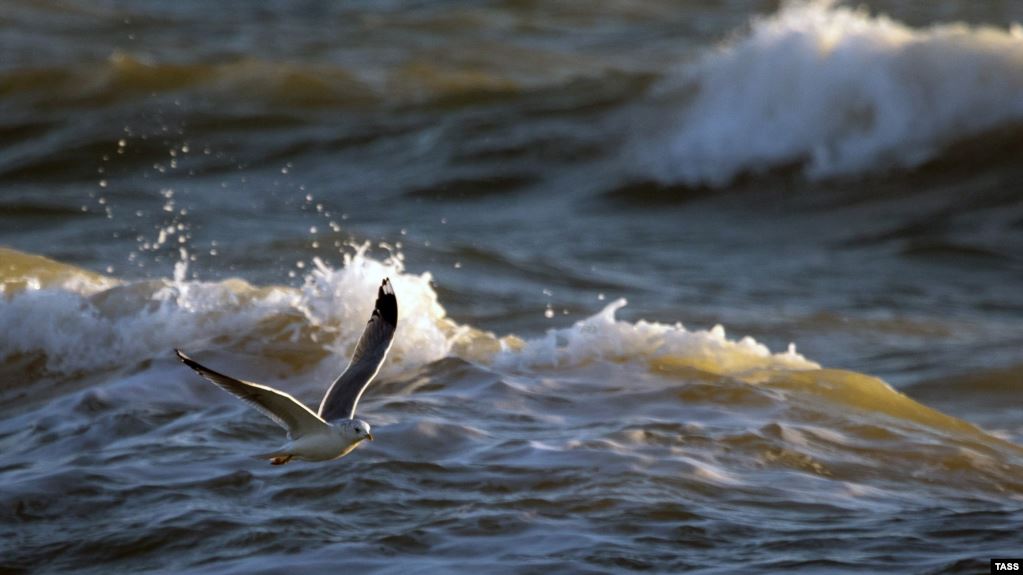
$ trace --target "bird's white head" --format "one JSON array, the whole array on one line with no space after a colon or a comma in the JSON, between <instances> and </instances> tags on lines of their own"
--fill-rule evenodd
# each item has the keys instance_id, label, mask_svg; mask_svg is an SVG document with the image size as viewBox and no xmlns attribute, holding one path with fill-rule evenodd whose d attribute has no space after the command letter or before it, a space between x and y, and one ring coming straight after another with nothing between
<instances>
[{"instance_id":1,"label":"bird's white head","mask_svg":"<svg viewBox=\"0 0 1023 575\"><path fill-rule=\"evenodd\" d=\"M367 439L374 440L370 430L370 425L364 421L357 419L347 421L348 425L343 426L345 432L356 442Z\"/></svg>"}]
</instances>

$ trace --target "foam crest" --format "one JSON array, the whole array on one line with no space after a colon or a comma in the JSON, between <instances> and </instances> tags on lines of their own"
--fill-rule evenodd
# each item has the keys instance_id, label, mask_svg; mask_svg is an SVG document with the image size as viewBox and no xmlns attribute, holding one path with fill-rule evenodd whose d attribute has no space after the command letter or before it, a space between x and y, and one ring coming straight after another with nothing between
<instances>
[{"instance_id":1,"label":"foam crest","mask_svg":"<svg viewBox=\"0 0 1023 575\"><path fill-rule=\"evenodd\" d=\"M641 320L634 323L616 320L615 313L626 305L626 300L620 299L607 305L600 313L576 323L569 328L549 330L545 337L527 340L515 349L505 350L495 357L495 364L511 367L566 367L582 365L597 360L618 362L641 361L660 365L685 366L717 374L734 374L757 368L814 369L820 366L796 352L794 344L784 353L773 353L764 345L747 336L737 340L728 339L722 326L718 325L709 330L689 331L680 323L671 325Z\"/></svg>"},{"instance_id":2,"label":"foam crest","mask_svg":"<svg viewBox=\"0 0 1023 575\"><path fill-rule=\"evenodd\" d=\"M936 156L945 146L1023 118L1023 37L1017 25L1008 30L949 23L917 30L885 17L824 2L792 3L775 15L753 21L748 31L705 55L660 86L660 96L672 102L675 116L660 134L641 136L638 162L645 175L692 185L725 185L737 176L797 166L809 178L860 174L892 168L911 168Z\"/></svg>"},{"instance_id":3,"label":"foam crest","mask_svg":"<svg viewBox=\"0 0 1023 575\"><path fill-rule=\"evenodd\" d=\"M365 245L344 257L343 264L335 269L318 258L298 288L279 286L257 287L237 278L211 282L187 280L184 262L176 268L173 278L129 282L108 278L36 256L10 251L8 261L21 263L4 274L0 305L0 362L24 355L42 357L48 373L71 374L132 366L146 360L168 357L172 348L183 347L192 352L215 348L274 358L292 366L294 371L328 379L345 366L372 310L374 296L382 278L389 276L399 297L399 329L389 361L384 364L384 377L452 355L501 367L539 368L581 365L596 360L653 362L694 367L713 373L734 373L756 368L784 367L797 369L818 367L791 349L776 355L750 337L730 341L720 325L708 331L687 331L683 326L641 321L634 323L615 320L615 312L627 304L624 299L612 303L599 313L568 328L549 331L545 337L523 340L510 336L503 338L449 320L430 283L430 273L406 274L400 254L381 261L367 256Z\"/></svg>"},{"instance_id":4,"label":"foam crest","mask_svg":"<svg viewBox=\"0 0 1023 575\"><path fill-rule=\"evenodd\" d=\"M185 280L179 269L174 278L123 283L111 279L97 280L95 275L47 260L49 266L61 266L59 275L49 268L46 275L63 277L64 281L46 283L35 280L35 269L21 269L17 276L19 289L0 292L0 363L18 355L41 356L49 373L70 374L131 366L148 359L168 357L175 346L197 351L206 348L225 348L275 357L303 372L311 366L334 373L339 369L337 355L347 360L370 315L380 281L389 276L401 299L399 335L384 370L397 371L445 357L450 349L449 335L454 329L430 284L430 274L406 274L400 256L378 261L366 255L364 247L344 257L344 266L337 270L318 260L301 287L255 287L239 279L210 282ZM4 286L17 279L6 274Z\"/></svg>"}]
</instances>

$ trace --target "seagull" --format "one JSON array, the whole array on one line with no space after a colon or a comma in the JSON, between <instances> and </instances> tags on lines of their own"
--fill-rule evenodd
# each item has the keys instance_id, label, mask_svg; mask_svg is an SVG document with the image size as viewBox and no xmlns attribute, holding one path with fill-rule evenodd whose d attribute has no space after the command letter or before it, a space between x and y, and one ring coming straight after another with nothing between
<instances>
[{"instance_id":1,"label":"seagull","mask_svg":"<svg viewBox=\"0 0 1023 575\"><path fill-rule=\"evenodd\" d=\"M397 323L397 301L389 280L385 278L379 288L374 310L358 342L349 365L333 383L323 398L316 414L289 394L270 387L233 378L203 366L175 348L179 359L212 383L238 397L286 429L289 441L278 450L257 456L261 459L269 459L272 465L283 465L294 459L308 461L324 461L337 459L346 455L365 439L373 440L369 424L354 417L358 401L379 370L391 346Z\"/></svg>"}]
</instances>

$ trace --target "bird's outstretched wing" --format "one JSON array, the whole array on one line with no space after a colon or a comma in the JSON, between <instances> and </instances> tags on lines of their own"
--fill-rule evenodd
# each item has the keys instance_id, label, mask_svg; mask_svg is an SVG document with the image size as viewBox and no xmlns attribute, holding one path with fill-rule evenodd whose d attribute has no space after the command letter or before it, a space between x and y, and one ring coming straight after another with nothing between
<instances>
[{"instance_id":1,"label":"bird's outstretched wing","mask_svg":"<svg viewBox=\"0 0 1023 575\"><path fill-rule=\"evenodd\" d=\"M384 279L379 289L375 306L370 319L357 345L351 361L346 369L335 381L322 400L318 413L320 417L327 421L354 417L356 406L365 389L377 373L391 345L396 328L398 311L396 298L388 278Z\"/></svg>"},{"instance_id":2,"label":"bird's outstretched wing","mask_svg":"<svg viewBox=\"0 0 1023 575\"><path fill-rule=\"evenodd\" d=\"M273 420L288 431L289 437L293 439L326 426L326 422L290 395L267 386L239 380L212 370L191 359L179 350L174 350L182 362L216 385L238 397Z\"/></svg>"}]
</instances>

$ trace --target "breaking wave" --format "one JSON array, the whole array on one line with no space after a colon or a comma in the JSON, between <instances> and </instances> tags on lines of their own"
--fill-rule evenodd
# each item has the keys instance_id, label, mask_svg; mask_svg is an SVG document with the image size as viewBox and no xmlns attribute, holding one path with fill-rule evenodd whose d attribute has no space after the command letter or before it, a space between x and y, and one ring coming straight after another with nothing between
<instances>
[{"instance_id":1,"label":"breaking wave","mask_svg":"<svg viewBox=\"0 0 1023 575\"><path fill-rule=\"evenodd\" d=\"M689 331L680 324L616 321L613 314L625 305L624 299L612 303L598 314L537 339L522 340L515 336L499 337L449 320L431 284L431 274L407 274L400 254L381 262L366 255L364 248L347 255L337 270L318 258L300 287L258 287L238 278L212 282L185 279L185 263L179 263L174 278L129 281L103 276L38 256L0 248L0 257L5 263L0 278L0 363L25 354L43 358L46 372L66 375L163 357L176 346L190 349L217 348L268 356L304 372L310 364L326 363L322 368L331 372L351 352L370 312L376 287L382 277L390 277L400 297L400 331L384 374L413 369L453 354L503 367L542 368L550 366L570 366L602 359L618 361L657 361L669 356L723 375L765 367L807 369L819 367L796 353L794 347L776 355L748 336L737 341L727 339L721 325L707 331Z\"/></svg>"},{"instance_id":2,"label":"breaking wave","mask_svg":"<svg viewBox=\"0 0 1023 575\"><path fill-rule=\"evenodd\" d=\"M210 282L186 280L184 264L179 264L174 278L125 282L91 273L44 258L4 249L0 253L4 263L0 285L0 328L5 333L0 343L0 363L25 354L42 357L46 372L67 375L163 357L176 346L194 350L215 347L262 354L278 359L300 371L334 354L348 356L372 311L372 296L382 278L389 277L402 296L402 337L396 342L388 369L394 371L440 359L448 353L454 327L438 302L428 274L406 274L399 256L381 262L364 255L362 249L345 257L344 265L335 270L319 259L300 287L257 287L239 279Z\"/></svg>"},{"instance_id":3,"label":"breaking wave","mask_svg":"<svg viewBox=\"0 0 1023 575\"><path fill-rule=\"evenodd\" d=\"M526 340L510 335L501 337L449 320L431 283L430 273L408 274L400 254L379 262L360 249L348 254L337 270L318 259L299 287L257 287L237 278L213 282L186 280L185 263L179 263L173 278L129 281L103 276L42 257L0 248L0 366L34 378L71 379L118 370L133 372L146 369L153 361L173 362L171 350L180 346L193 353L220 350L270 368L275 378L328 381L346 362L369 316L380 279L389 276L400 298L399 333L381 375L386 378L414 372L447 357L456 357L502 373L568 373L594 365L619 365L651 377L714 383L705 391L713 396L726 386L753 386L767 393L799 396L801 402L826 402L823 414L847 407L975 437L986 435L974 426L921 405L878 379L857 373L826 369L796 352L794 345L777 354L752 338L728 339L722 326L692 332L680 324L617 321L614 313L627 304L623 299L610 303L604 310L569 327L549 330L545 336Z\"/></svg>"},{"instance_id":4,"label":"breaking wave","mask_svg":"<svg viewBox=\"0 0 1023 575\"><path fill-rule=\"evenodd\" d=\"M1017 24L1008 29L952 23L916 29L885 16L823 2L792 3L776 14L752 21L748 29L669 76L655 90L656 98L665 100L669 112L659 106L657 131L640 136L636 162L645 175L670 183L722 186L739 176L794 168L808 178L825 178L915 167L934 158L949 145L1023 121L1023 30Z\"/></svg>"}]
</instances>

